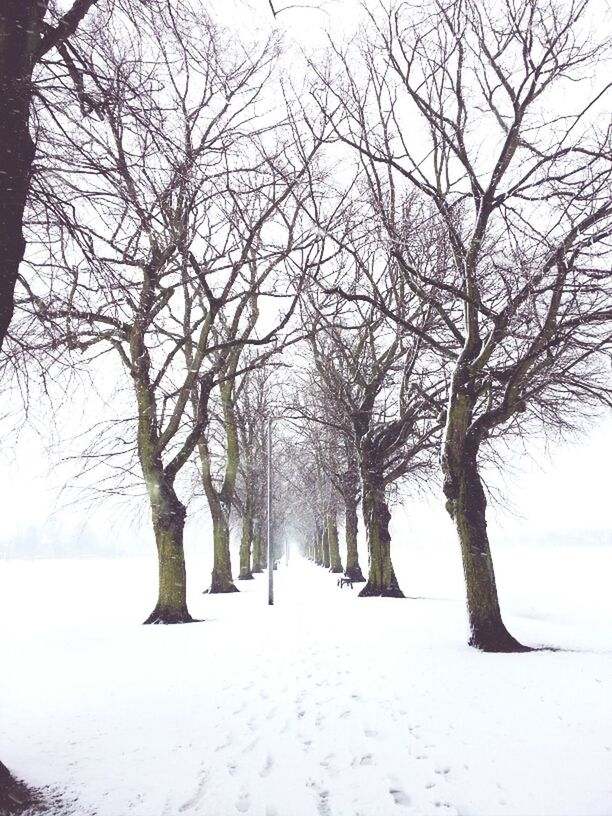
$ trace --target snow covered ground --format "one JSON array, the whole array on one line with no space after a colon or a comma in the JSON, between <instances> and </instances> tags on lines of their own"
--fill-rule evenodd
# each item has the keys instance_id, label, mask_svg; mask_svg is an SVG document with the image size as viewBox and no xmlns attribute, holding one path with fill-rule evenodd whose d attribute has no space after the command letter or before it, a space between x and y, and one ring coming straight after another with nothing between
<instances>
[{"instance_id":1,"label":"snow covered ground","mask_svg":"<svg viewBox=\"0 0 612 816\"><path fill-rule=\"evenodd\" d=\"M206 622L176 627L140 627L154 602L155 566L153 559L0 561L0 635L2 662L0 682L0 758L31 784L63 789L66 806L53 811L78 816L391 816L439 814L470 816L611 816L612 805L612 547L502 547L494 552L505 619L512 632L526 643L556 646L560 651L513 655L486 655L467 648L460 563L454 543L403 544L394 546L398 577L409 599L357 599L357 590L336 588L335 577L295 556L277 571L276 606L267 607L264 575L240 585L240 595L202 596L210 566L190 554L190 610Z\"/></svg>"}]
</instances>

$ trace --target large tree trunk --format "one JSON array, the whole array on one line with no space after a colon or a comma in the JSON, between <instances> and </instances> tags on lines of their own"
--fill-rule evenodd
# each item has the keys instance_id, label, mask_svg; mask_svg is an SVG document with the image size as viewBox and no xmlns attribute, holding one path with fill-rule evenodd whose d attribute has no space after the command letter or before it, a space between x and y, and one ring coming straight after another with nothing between
<instances>
[{"instance_id":1,"label":"large tree trunk","mask_svg":"<svg viewBox=\"0 0 612 816\"><path fill-rule=\"evenodd\" d=\"M211 471L211 461L207 437L203 434L198 445L201 467L202 481L209 506L213 525L213 539L214 547L211 583L207 593L229 593L239 591L233 582L231 565L229 524L239 462L239 449L234 405L233 382L231 379L219 386L223 410L227 447L224 479L220 490L215 486ZM235 364L231 370L235 373Z\"/></svg>"},{"instance_id":2,"label":"large tree trunk","mask_svg":"<svg viewBox=\"0 0 612 816\"><path fill-rule=\"evenodd\" d=\"M0 762L0 814L7 814L11 816L27 811L29 813L41 812L45 810L44 803L38 792L30 789L23 783L13 776L2 762ZM36 805L40 807L33 807Z\"/></svg>"},{"instance_id":3,"label":"large tree trunk","mask_svg":"<svg viewBox=\"0 0 612 816\"><path fill-rule=\"evenodd\" d=\"M357 511L358 503L357 498L345 497L345 536L347 556L345 573L348 578L355 582L366 582L359 563L358 550L358 515Z\"/></svg>"},{"instance_id":4,"label":"large tree trunk","mask_svg":"<svg viewBox=\"0 0 612 816\"><path fill-rule=\"evenodd\" d=\"M328 525L325 519L322 532L322 566L329 570L330 564L330 558L329 535Z\"/></svg>"},{"instance_id":5,"label":"large tree trunk","mask_svg":"<svg viewBox=\"0 0 612 816\"><path fill-rule=\"evenodd\" d=\"M147 481L151 503L152 517L158 555L158 601L153 611L143 623L148 624L172 624L193 622L187 608L186 593L186 575L183 544L183 534L186 512L185 508L179 500L172 487L168 485L162 474L158 474L154 477L149 473Z\"/></svg>"},{"instance_id":6,"label":"large tree trunk","mask_svg":"<svg viewBox=\"0 0 612 816\"><path fill-rule=\"evenodd\" d=\"M233 581L231 564L230 545L230 534L227 516L220 505L214 509L211 508L213 527L214 554L210 588L206 591L212 594L237 592L238 590Z\"/></svg>"},{"instance_id":7,"label":"large tree trunk","mask_svg":"<svg viewBox=\"0 0 612 816\"><path fill-rule=\"evenodd\" d=\"M395 575L390 552L391 539L389 531L389 524L391 515L386 501L383 478L367 465L362 469L363 493L363 511L369 554L369 572L366 584L359 594L360 597L379 596L401 598L405 597L399 586Z\"/></svg>"},{"instance_id":8,"label":"large tree trunk","mask_svg":"<svg viewBox=\"0 0 612 816\"><path fill-rule=\"evenodd\" d=\"M253 575L251 569L251 544L252 540L253 526L250 510L247 505L242 520L242 532L240 548L240 565L239 580L253 580Z\"/></svg>"},{"instance_id":9,"label":"large tree trunk","mask_svg":"<svg viewBox=\"0 0 612 816\"><path fill-rule=\"evenodd\" d=\"M446 431L442 461L444 476L444 491L447 498L446 507L455 525L460 542L466 586L468 615L471 634L469 641L470 645L487 652L517 652L530 650L515 639L508 631L501 617L493 565L487 531L486 512L486 498L477 464L478 442L467 436L463 439Z\"/></svg>"},{"instance_id":10,"label":"large tree trunk","mask_svg":"<svg viewBox=\"0 0 612 816\"><path fill-rule=\"evenodd\" d=\"M327 525L329 547L330 567L330 572L335 573L342 573L343 569L340 556L338 534L335 512L328 514Z\"/></svg>"},{"instance_id":11,"label":"large tree trunk","mask_svg":"<svg viewBox=\"0 0 612 816\"><path fill-rule=\"evenodd\" d=\"M467 604L470 629L469 644L484 651L499 652L527 651L507 630L501 616L487 531L486 514L486 498L478 468L478 456L481 439L471 427L475 398L469 360L458 360L451 384L448 413L443 442L441 462L446 508L454 522L460 542L466 586Z\"/></svg>"},{"instance_id":12,"label":"large tree trunk","mask_svg":"<svg viewBox=\"0 0 612 816\"><path fill-rule=\"evenodd\" d=\"M14 292L20 264L26 251L23 230L23 218L29 187L31 169L35 151L29 128L30 105L32 96L32 72L47 4L44 0L3 0L0 9L0 349L6 335L14 310Z\"/></svg>"},{"instance_id":13,"label":"large tree trunk","mask_svg":"<svg viewBox=\"0 0 612 816\"><path fill-rule=\"evenodd\" d=\"M14 292L20 265L25 252L25 241L23 231L23 220L29 185L31 168L35 152L29 129L29 122L33 57L46 8L44 3L31 0L4 0L0 9L0 350L6 336L14 311ZM0 809L8 809L15 797L21 798L18 790L19 784L0 761ZM24 806L29 802L24 788Z\"/></svg>"}]
</instances>

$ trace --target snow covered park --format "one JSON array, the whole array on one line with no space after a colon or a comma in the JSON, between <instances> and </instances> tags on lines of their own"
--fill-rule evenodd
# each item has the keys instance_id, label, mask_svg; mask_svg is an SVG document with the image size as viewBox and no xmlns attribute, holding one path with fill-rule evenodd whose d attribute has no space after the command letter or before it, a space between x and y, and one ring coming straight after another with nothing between
<instances>
[{"instance_id":1,"label":"snow covered park","mask_svg":"<svg viewBox=\"0 0 612 816\"><path fill-rule=\"evenodd\" d=\"M599 816L612 813L612 595L609 590L612 550L609 546L502 546L495 551L500 597L507 627L523 642L557 649L523 654L484 654L468 647L460 559L453 541L396 543L393 558L406 599L357 598L357 589L336 587L336 577L294 554L275 573L275 606L267 606L265 575L240 583L240 594L203 596L210 564L199 563L197 551L188 551L190 576L189 609L205 621L185 626L140 626L155 599L155 559L5 561L0 564L2 650L0 742L14 772L38 787L50 786L51 813L78 816L233 816L388 816L441 814L471 816Z\"/></svg>"},{"instance_id":2,"label":"snow covered park","mask_svg":"<svg viewBox=\"0 0 612 816\"><path fill-rule=\"evenodd\" d=\"M612 526L610 522L610 453L612 449L612 82L612 0L388 0L4 0L0 13L0 816L612 816Z\"/></svg>"}]
</instances>

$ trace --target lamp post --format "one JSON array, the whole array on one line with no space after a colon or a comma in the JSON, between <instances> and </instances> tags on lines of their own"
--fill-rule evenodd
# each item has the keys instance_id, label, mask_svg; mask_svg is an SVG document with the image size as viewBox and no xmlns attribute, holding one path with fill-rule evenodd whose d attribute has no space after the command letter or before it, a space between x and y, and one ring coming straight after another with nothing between
<instances>
[{"instance_id":1,"label":"lamp post","mask_svg":"<svg viewBox=\"0 0 612 816\"><path fill-rule=\"evenodd\" d=\"M268 418L268 457L267 502L267 555L268 577L268 605L273 605L273 570L272 547L272 423L275 417Z\"/></svg>"}]
</instances>

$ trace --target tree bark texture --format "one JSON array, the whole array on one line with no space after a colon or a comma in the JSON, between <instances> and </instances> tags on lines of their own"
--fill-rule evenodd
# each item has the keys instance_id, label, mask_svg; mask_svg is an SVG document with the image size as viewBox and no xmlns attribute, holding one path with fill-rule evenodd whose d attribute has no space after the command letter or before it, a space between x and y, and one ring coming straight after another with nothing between
<instances>
[{"instance_id":1,"label":"tree bark texture","mask_svg":"<svg viewBox=\"0 0 612 816\"><path fill-rule=\"evenodd\" d=\"M329 531L328 527L327 520L325 520L323 525L322 536L322 564L324 568L329 569L330 565Z\"/></svg>"},{"instance_id":2,"label":"tree bark texture","mask_svg":"<svg viewBox=\"0 0 612 816\"><path fill-rule=\"evenodd\" d=\"M323 565L323 526L317 523L316 529L315 546L315 564L320 566Z\"/></svg>"},{"instance_id":3,"label":"tree bark texture","mask_svg":"<svg viewBox=\"0 0 612 816\"><path fill-rule=\"evenodd\" d=\"M363 513L368 546L369 562L369 570L367 582L359 594L360 597L377 596L401 598L405 597L400 588L394 572L390 551L391 539L389 531L389 524L391 516L385 497L384 481L381 477L366 467L362 475L363 485Z\"/></svg>"},{"instance_id":4,"label":"tree bark texture","mask_svg":"<svg viewBox=\"0 0 612 816\"><path fill-rule=\"evenodd\" d=\"M335 512L333 513L329 513L327 519L327 526L329 547L330 567L330 572L335 573L343 573L343 568L340 556L337 525Z\"/></svg>"},{"instance_id":5,"label":"tree bark texture","mask_svg":"<svg viewBox=\"0 0 612 816\"><path fill-rule=\"evenodd\" d=\"M150 499L153 525L158 555L158 599L156 605L144 624L172 624L193 622L187 608L186 593L186 575L183 544L183 533L186 514L185 508L179 500L172 486L167 484L162 473L154 474L149 473L145 475Z\"/></svg>"},{"instance_id":6,"label":"tree bark texture","mask_svg":"<svg viewBox=\"0 0 612 816\"><path fill-rule=\"evenodd\" d=\"M213 567L210 586L207 592L212 594L219 593L229 593L239 591L233 582L230 551L230 533L228 520L222 509L219 507L211 511L213 526Z\"/></svg>"},{"instance_id":7,"label":"tree bark texture","mask_svg":"<svg viewBox=\"0 0 612 816\"><path fill-rule=\"evenodd\" d=\"M207 440L203 437L199 445L202 479L213 523L213 567L210 586L207 593L227 593L239 591L233 581L231 564L229 523L238 467L239 453L237 432L233 401L233 383L229 382L220 386L220 391L224 417L227 444L225 472L222 486L220 490L215 487L211 472L210 454L208 449Z\"/></svg>"},{"instance_id":8,"label":"tree bark texture","mask_svg":"<svg viewBox=\"0 0 612 816\"><path fill-rule=\"evenodd\" d=\"M359 563L358 548L358 515L357 511L358 503L356 499L345 497L345 534L346 550L347 554L345 575L355 582L366 582Z\"/></svg>"},{"instance_id":9,"label":"tree bark texture","mask_svg":"<svg viewBox=\"0 0 612 816\"><path fill-rule=\"evenodd\" d=\"M242 519L242 531L240 549L240 565L239 580L252 580L253 576L251 568L251 546L253 534L253 524L249 509L247 507Z\"/></svg>"},{"instance_id":10,"label":"tree bark texture","mask_svg":"<svg viewBox=\"0 0 612 816\"><path fill-rule=\"evenodd\" d=\"M43 0L3 0L0 9L0 349L7 333L14 309L14 292L20 264L26 251L23 230L23 220L35 150L29 128L30 105L32 96L32 73L48 3Z\"/></svg>"},{"instance_id":11,"label":"tree bark texture","mask_svg":"<svg viewBox=\"0 0 612 816\"><path fill-rule=\"evenodd\" d=\"M4 764L0 761L0 814L11 816L27 812L31 813L40 812L47 809L39 791L28 788L24 783L14 777Z\"/></svg>"},{"instance_id":12,"label":"tree bark texture","mask_svg":"<svg viewBox=\"0 0 612 816\"><path fill-rule=\"evenodd\" d=\"M470 395L467 378L461 376L462 370L458 366L451 388L451 398L449 402L449 412L442 450L443 489L447 500L446 508L454 522L460 542L466 587L467 605L470 633L469 644L481 650L491 652L515 652L528 650L509 633L502 619L497 592L486 522L486 497L480 476L477 463L480 441L469 429L474 401Z\"/></svg>"},{"instance_id":13,"label":"tree bark texture","mask_svg":"<svg viewBox=\"0 0 612 816\"><path fill-rule=\"evenodd\" d=\"M261 531L258 525L255 523L253 533L252 556L252 574L263 573L262 562L262 548Z\"/></svg>"}]
</instances>

